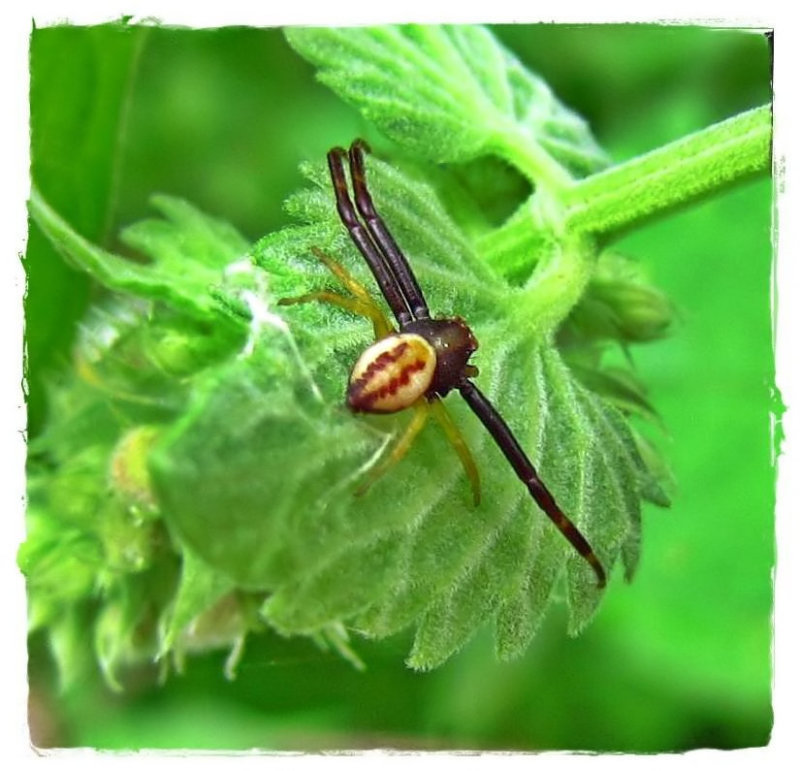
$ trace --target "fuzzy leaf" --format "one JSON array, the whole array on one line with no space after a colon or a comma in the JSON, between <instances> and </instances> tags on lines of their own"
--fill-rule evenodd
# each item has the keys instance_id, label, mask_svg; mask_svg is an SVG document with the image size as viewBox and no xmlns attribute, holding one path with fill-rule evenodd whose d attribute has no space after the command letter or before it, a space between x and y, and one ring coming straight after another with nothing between
<instances>
[{"instance_id":1,"label":"fuzzy leaf","mask_svg":"<svg viewBox=\"0 0 800 771\"><path fill-rule=\"evenodd\" d=\"M285 31L291 46L319 68L318 78L357 108L391 138L432 161L465 161L494 152L517 162L536 177L522 158L538 150L578 176L601 167L607 162L583 120L559 102L544 81L531 73L484 28L479 26L427 26L406 25L365 28L291 28Z\"/></svg>"},{"instance_id":2,"label":"fuzzy leaf","mask_svg":"<svg viewBox=\"0 0 800 771\"><path fill-rule=\"evenodd\" d=\"M44 432L31 441L28 462L28 534L17 559L28 580L31 629L46 626L65 688L85 676L85 659L92 649L109 684L117 688L124 664L151 658L157 650L157 620L173 602L177 549L168 541L157 502L152 498L145 460L153 437L184 407L193 374L233 355L243 344L245 325L221 309L208 290L209 283L234 293L246 286L238 272L229 276L228 266L246 251L246 243L230 226L217 222L177 199L159 197L153 201L169 219L140 222L124 236L150 259L149 265L106 252L87 242L34 193L30 212L67 259L116 292L93 305L78 334L73 369L61 375L52 389L50 415Z\"/></svg>"},{"instance_id":3,"label":"fuzzy leaf","mask_svg":"<svg viewBox=\"0 0 800 771\"><path fill-rule=\"evenodd\" d=\"M192 548L213 567L222 570L240 586L257 589L274 588L285 574L305 567L319 549L330 549L337 538L353 537L349 530L339 534L336 528L356 526L340 513L347 499L338 493L335 483L353 472L378 442L376 437L339 410L330 409L319 401L285 329L266 327L256 340L253 353L215 372L201 385L187 414L170 430L152 457L153 478L166 513Z\"/></svg>"},{"instance_id":4,"label":"fuzzy leaf","mask_svg":"<svg viewBox=\"0 0 800 771\"><path fill-rule=\"evenodd\" d=\"M106 288L150 300L160 300L191 317L205 320L220 310L212 289L221 281L223 268L245 254L248 245L231 226L212 220L183 201L165 196L154 196L153 203L168 219L143 221L123 232L122 239L138 248L152 259L151 264L141 264L104 250L89 242L73 229L48 203L35 188L28 203L31 216L55 247L70 264L84 271Z\"/></svg>"},{"instance_id":5,"label":"fuzzy leaf","mask_svg":"<svg viewBox=\"0 0 800 771\"><path fill-rule=\"evenodd\" d=\"M208 612L218 601L235 588L231 579L211 569L188 548L184 547L182 552L180 581L172 607L162 618L161 623L159 658L173 651L179 659L184 646L191 644L198 647L200 636L194 628L203 613ZM230 645L235 638L243 634L243 629L235 628L231 630L223 628L218 623L213 631L213 640L202 640L205 648L222 642Z\"/></svg>"}]
</instances>

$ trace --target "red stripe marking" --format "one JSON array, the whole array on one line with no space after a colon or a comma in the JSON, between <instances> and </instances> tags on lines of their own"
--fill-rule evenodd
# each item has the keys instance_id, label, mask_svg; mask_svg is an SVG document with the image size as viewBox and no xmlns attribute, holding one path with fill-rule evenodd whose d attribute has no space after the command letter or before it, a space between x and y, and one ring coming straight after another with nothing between
<instances>
[{"instance_id":1,"label":"red stripe marking","mask_svg":"<svg viewBox=\"0 0 800 771\"><path fill-rule=\"evenodd\" d=\"M384 385L374 391L365 393L366 390L377 375L401 359L409 347L408 342L402 342L393 350L384 352L370 364L359 379L351 383L349 400L352 405L362 409L367 408L378 400L387 396L396 394L399 388L408 384L412 374L425 368L426 363L423 359L418 359L406 365Z\"/></svg>"}]
</instances>

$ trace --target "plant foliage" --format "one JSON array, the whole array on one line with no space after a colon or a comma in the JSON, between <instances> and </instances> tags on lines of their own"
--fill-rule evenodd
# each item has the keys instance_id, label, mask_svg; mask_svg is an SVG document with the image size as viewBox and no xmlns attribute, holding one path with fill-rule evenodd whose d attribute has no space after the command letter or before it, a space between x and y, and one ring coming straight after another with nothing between
<instances>
[{"instance_id":1,"label":"plant foliage","mask_svg":"<svg viewBox=\"0 0 800 771\"><path fill-rule=\"evenodd\" d=\"M250 245L232 228L171 197L152 199L164 217L128 227L121 239L145 258L136 262L95 247L79 235L34 191L31 218L67 260L109 291L84 322L70 374L52 393L53 412L46 430L30 447L29 535L18 559L29 580L32 627L48 628L66 683L84 666L76 635L87 622L93 630L96 656L112 685L129 662L228 643L235 655L247 633L257 630L309 636L355 661L344 628L375 638L415 629L409 665L427 670L447 660L483 625L493 624L497 654L511 658L525 650L552 601L566 601L571 635L584 629L602 600L591 572L532 501L476 420L456 396L446 402L478 461L485 501L474 508L462 468L435 426L428 427L405 459L364 496L353 495L358 483L408 421L408 415L353 417L340 404L349 367L372 336L369 322L322 303L280 307L277 300L337 285L310 249L326 250L370 288L369 274L339 222L321 158L303 168L309 184L286 202L295 223ZM436 315L466 317L480 342L478 382L504 415L557 499L590 540L607 569L632 577L639 556L642 500L666 505L663 464L632 421L658 419L630 368L605 366L605 351L663 337L672 316L669 302L621 255L599 248L604 221L616 227L613 171L585 124L482 27L403 27L293 30L286 33L293 48L319 67L319 77L407 152L403 165L369 157L367 170L376 203L410 261ZM531 188L499 227L469 213L481 208L463 172L489 155L498 156L529 180ZM721 151L705 191L763 166L763 118L748 116L733 161ZM686 201L698 195L690 165L708 171L708 134L660 157L680 164ZM681 192L672 185L661 200L651 199L641 217L674 205ZM606 202L599 218L584 206L583 189ZM624 185L637 174L629 165Z\"/></svg>"}]
</instances>

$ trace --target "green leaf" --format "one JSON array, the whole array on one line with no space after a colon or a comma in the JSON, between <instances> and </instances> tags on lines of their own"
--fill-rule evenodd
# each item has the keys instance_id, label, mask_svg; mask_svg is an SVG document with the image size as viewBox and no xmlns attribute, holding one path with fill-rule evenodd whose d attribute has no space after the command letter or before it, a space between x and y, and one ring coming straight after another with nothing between
<instances>
[{"instance_id":1,"label":"green leaf","mask_svg":"<svg viewBox=\"0 0 800 771\"><path fill-rule=\"evenodd\" d=\"M427 26L406 25L365 28L291 28L286 31L288 41L300 54L319 67L319 79L356 107L392 139L404 145L418 155L436 161L466 161L492 152L504 157L537 182L565 182L573 172L579 176L602 167L607 162L582 119L558 102L545 82L528 71L512 54L505 50L488 30L479 26Z\"/></svg>"},{"instance_id":2,"label":"green leaf","mask_svg":"<svg viewBox=\"0 0 800 771\"><path fill-rule=\"evenodd\" d=\"M338 525L354 526L339 513L346 501L333 481L354 473L379 443L379 437L338 410L321 403L286 328L266 326L255 341L253 353L212 374L200 385L186 415L169 430L151 458L153 478L166 515L189 545L209 564L230 576L240 586L255 589L272 589L287 570L299 569L320 550L331 548L337 538L353 537L351 533L337 533Z\"/></svg>"},{"instance_id":3,"label":"green leaf","mask_svg":"<svg viewBox=\"0 0 800 771\"><path fill-rule=\"evenodd\" d=\"M95 654L106 683L112 690L121 691L120 673L124 665L141 660L142 655L135 641L138 626L141 621L147 600L139 586L134 582L119 584L111 595L105 597L94 626L94 638Z\"/></svg>"},{"instance_id":4,"label":"green leaf","mask_svg":"<svg viewBox=\"0 0 800 771\"><path fill-rule=\"evenodd\" d=\"M632 374L629 370L618 367L599 369L595 367L589 367L570 361L570 369L582 384L596 393L602 395L604 399L615 406L626 415L634 414L657 422L659 417L654 408L646 398L642 385Z\"/></svg>"},{"instance_id":5,"label":"green leaf","mask_svg":"<svg viewBox=\"0 0 800 771\"><path fill-rule=\"evenodd\" d=\"M129 244L139 247L151 263L145 264L111 254L86 241L35 193L30 208L54 243L75 263L116 292L95 304L79 330L72 368L50 389L52 410L44 431L29 445L27 536L17 559L28 580L31 628L47 628L65 686L83 676L84 666L75 651L90 652L93 637L96 656L108 683L118 687L123 665L151 658L157 650L157 621L171 604L175 590L176 545L169 542L145 464L153 441L183 407L194 377L233 356L246 342L247 325L229 311L253 279L249 262L241 260L247 245L229 225L217 222L181 201L160 196L153 200L168 219L140 222L123 235ZM221 292L228 292L228 306L219 303Z\"/></svg>"},{"instance_id":6,"label":"green leaf","mask_svg":"<svg viewBox=\"0 0 800 771\"><path fill-rule=\"evenodd\" d=\"M79 233L98 244L107 244L117 211L123 141L139 56L151 28L114 23L91 26L57 25L31 28L30 39L30 154L32 182ZM24 263L27 280L25 302L26 324L26 354L29 416L28 429L32 437L38 433L46 414L43 374L48 368L60 366L69 350L77 323L88 303L88 284L86 277L71 270L34 227L29 235Z\"/></svg>"},{"instance_id":7,"label":"green leaf","mask_svg":"<svg viewBox=\"0 0 800 771\"><path fill-rule=\"evenodd\" d=\"M254 260L267 271L269 292L258 296L263 307L254 316L249 354L210 375L185 417L171 429L152 458L153 475L167 517L201 558L243 586L270 591L262 614L281 633L312 634L342 620L369 636L384 637L412 625L418 629L410 664L423 670L438 665L463 645L478 627L495 619L498 650L505 656L517 655L527 644L562 580L566 582L570 632L577 633L588 623L600 599L591 570L538 509L467 406L454 395L446 403L473 451L481 473L485 501L474 509L462 468L435 423L427 427L406 458L363 496L352 495L364 471L408 421L408 415L355 417L340 405L350 365L372 336L368 321L317 303L277 309L274 299L322 288L342 289L308 251L313 244L328 250L370 288L369 273L341 227L321 164L306 170L316 187L293 198L289 208L305 223L264 239L254 249ZM436 315L464 314L482 344L475 359L482 372L477 381L505 416L566 511L579 524L610 571L620 555L629 574L635 564L639 537L640 492L649 479L626 424L617 411L579 384L538 325L519 327L517 317L530 298L483 265L426 185L370 157L367 169L376 203L416 271Z\"/></svg>"},{"instance_id":8,"label":"green leaf","mask_svg":"<svg viewBox=\"0 0 800 771\"><path fill-rule=\"evenodd\" d=\"M579 303L575 306L559 332L560 341L564 344L589 343L600 340L616 340L623 345L645 342L661 338L666 334L673 319L674 311L673 306L664 293L649 284L636 264L613 252L606 251L600 255L593 274Z\"/></svg>"},{"instance_id":9,"label":"green leaf","mask_svg":"<svg viewBox=\"0 0 800 771\"><path fill-rule=\"evenodd\" d=\"M184 648L208 648L218 646L220 642L231 645L245 633L237 613L228 614L239 624L222 624L221 614L217 613L211 630L199 629L201 616L209 611L223 598L234 590L235 586L230 578L210 568L188 548L184 546L181 557L181 576L173 604L161 619L160 644L158 656L162 657L171 652L179 659Z\"/></svg>"},{"instance_id":10,"label":"green leaf","mask_svg":"<svg viewBox=\"0 0 800 771\"><path fill-rule=\"evenodd\" d=\"M66 608L83 601L93 594L97 571L101 569L103 556L99 544L79 528L65 523L52 515L37 501L30 501L26 520L28 535L26 541L20 546L17 559L20 568L26 577L29 595L28 621L29 631L52 626L62 617Z\"/></svg>"},{"instance_id":11,"label":"green leaf","mask_svg":"<svg viewBox=\"0 0 800 771\"><path fill-rule=\"evenodd\" d=\"M246 255L247 244L230 225L217 222L180 200L164 196L153 196L152 204L166 216L167 220L150 220L139 223L122 233L123 240L147 254L153 261L149 264L141 264L101 249L85 239L66 222L34 187L28 207L32 218L66 260L76 267L87 272L94 280L109 289L130 294L149 300L159 300L191 317L207 320L220 312L220 307L213 290L223 280L223 268Z\"/></svg>"},{"instance_id":12,"label":"green leaf","mask_svg":"<svg viewBox=\"0 0 800 771\"><path fill-rule=\"evenodd\" d=\"M91 612L85 605L65 606L58 615L50 621L47 628L49 645L57 667L59 689L64 693L91 676L93 666L91 638L87 636L87 630L93 621Z\"/></svg>"},{"instance_id":13,"label":"green leaf","mask_svg":"<svg viewBox=\"0 0 800 771\"><path fill-rule=\"evenodd\" d=\"M32 29L31 35L31 171L34 182L84 236L102 242L107 238L117 194L120 148L125 112L130 103L132 81L135 76L141 50L151 31L146 27L113 23L93 26L57 25Z\"/></svg>"},{"instance_id":14,"label":"green leaf","mask_svg":"<svg viewBox=\"0 0 800 771\"><path fill-rule=\"evenodd\" d=\"M249 244L232 225L204 214L187 202L180 199L164 195L154 195L149 199L152 205L165 218L142 220L128 227L121 234L122 241L152 259L159 272L165 274L189 267L209 270L210 274L203 277L210 281L219 281L219 271L246 254ZM200 277L190 274L189 279L200 287L205 286Z\"/></svg>"},{"instance_id":15,"label":"green leaf","mask_svg":"<svg viewBox=\"0 0 800 771\"><path fill-rule=\"evenodd\" d=\"M139 304L111 304L94 315L82 336L77 372L120 412L113 441L92 448L112 469L92 460L87 487L94 497L110 483L114 496L97 518L79 522L84 533L99 543L104 563L96 578L105 595L94 631L100 663L112 683L120 665L156 648L160 618L161 652L179 649L189 623L238 590L268 596L260 615L280 633L312 635L347 652L343 623L375 638L416 627L409 664L422 670L440 665L483 625L494 622L497 650L504 658L518 655L526 647L553 599L566 598L570 633L577 634L591 620L600 599L592 572L532 501L468 407L455 396L447 401L481 469L485 503L473 509L461 465L435 424L430 425L408 456L363 497L353 491L409 420L407 415L354 417L340 404L350 365L371 338L369 323L333 307L311 304L283 308L276 300L317 289L343 290L309 251L324 248L370 288L373 280L338 219L325 164L315 162L304 170L312 185L286 202L289 213L301 224L264 238L246 257L247 245L234 230L167 196L153 199L167 219L140 222L123 232L123 242L150 258L146 263L116 256L83 240L34 190L31 215L66 258L111 290ZM367 173L378 206L408 256L438 316L466 316L481 342L479 383L511 425L563 508L585 533L609 572L620 559L629 578L638 560L641 499L657 487L621 414L578 382L554 345L554 333L588 285L624 323L631 301L618 283L603 295L593 239L559 232L549 220L548 196L536 196L518 209L494 243L480 226L474 232L488 260L456 225L418 171L413 177L370 157ZM428 80L407 76L415 99L449 93L446 109L430 110L412 138L440 159L470 160L492 151L504 155L538 183L555 189L600 163L588 132L480 28L406 28L353 31L296 31L307 42L330 36L395 55L376 59L384 64L403 49ZM435 132L453 129L452 156L437 156ZM162 553L163 516L175 549ZM174 575L175 553L185 559L181 581ZM236 613L237 629L243 636L247 621ZM577 336L582 346L594 339L583 330Z\"/></svg>"}]
</instances>

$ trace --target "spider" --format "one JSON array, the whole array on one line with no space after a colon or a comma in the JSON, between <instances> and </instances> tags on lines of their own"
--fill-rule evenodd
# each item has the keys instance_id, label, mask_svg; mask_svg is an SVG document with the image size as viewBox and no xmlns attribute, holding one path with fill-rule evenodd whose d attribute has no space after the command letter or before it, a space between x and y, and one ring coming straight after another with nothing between
<instances>
[{"instance_id":1,"label":"spider","mask_svg":"<svg viewBox=\"0 0 800 771\"><path fill-rule=\"evenodd\" d=\"M325 290L279 301L282 305L318 301L330 303L372 320L376 339L360 356L353 367L347 390L347 405L354 413L392 413L414 407L415 413L406 430L382 464L378 465L358 492L364 492L373 481L404 456L432 413L454 447L471 483L475 505L480 501L479 473L465 441L441 401L450 391L457 390L494 440L540 509L548 516L571 545L595 572L599 590L606 585L605 571L589 542L560 508L504 419L472 380L479 372L469 361L479 344L465 321L459 317L431 318L428 305L411 267L377 211L367 187L364 156L370 149L364 140L355 139L348 151L338 146L328 152L327 159L340 219L371 271L399 327L395 331L367 290L336 262L318 249L311 250L348 289L351 296ZM350 198L344 163L348 161L353 194Z\"/></svg>"}]
</instances>

